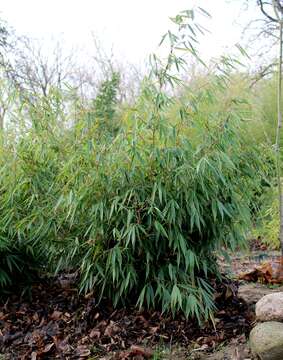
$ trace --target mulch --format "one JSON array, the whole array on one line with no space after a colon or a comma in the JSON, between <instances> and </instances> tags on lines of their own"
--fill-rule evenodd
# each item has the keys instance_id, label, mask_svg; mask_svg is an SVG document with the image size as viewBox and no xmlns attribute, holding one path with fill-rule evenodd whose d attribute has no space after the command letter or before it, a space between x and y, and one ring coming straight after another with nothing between
<instances>
[{"instance_id":1,"label":"mulch","mask_svg":"<svg viewBox=\"0 0 283 360\"><path fill-rule=\"evenodd\" d=\"M0 360L3 353L3 359L31 360L44 359L96 359L109 358L109 353L111 359L151 359L152 349L159 344L176 344L187 347L193 345L211 352L217 345L243 334L248 334L254 320L254 314L242 300L237 297L237 283L224 278L221 284L213 280L215 291L215 299L218 309L215 316L215 323L207 322L200 326L194 320L187 320L180 314L174 317L164 315L157 311L138 311L133 307L114 309L107 303L96 304L95 294L80 295L75 286L57 278L52 280L44 280L33 285L29 296L11 295L0 304Z\"/></svg>"}]
</instances>

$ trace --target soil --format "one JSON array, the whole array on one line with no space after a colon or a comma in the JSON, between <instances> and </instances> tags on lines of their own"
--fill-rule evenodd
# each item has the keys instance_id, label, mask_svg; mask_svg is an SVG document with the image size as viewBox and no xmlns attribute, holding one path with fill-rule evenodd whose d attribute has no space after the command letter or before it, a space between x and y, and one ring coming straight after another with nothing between
<instances>
[{"instance_id":1,"label":"soil","mask_svg":"<svg viewBox=\"0 0 283 360\"><path fill-rule=\"evenodd\" d=\"M165 316L158 312L138 311L132 308L114 310L107 302L97 306L94 293L87 296L79 295L72 280L72 274L55 279L42 281L33 285L29 296L12 295L0 304L0 360L25 359L119 359L173 359L242 360L251 358L247 342L248 335L254 323L254 304L263 296L272 292L283 291L283 287L273 287L261 284L245 283L227 279L221 284L215 283L217 310L215 317L215 326L211 323L205 323L201 328L195 321L188 321L181 315L174 318ZM242 272L249 270L266 260L272 261L278 254L257 252L247 255L237 254L229 264L220 258L221 267L235 278Z\"/></svg>"}]
</instances>

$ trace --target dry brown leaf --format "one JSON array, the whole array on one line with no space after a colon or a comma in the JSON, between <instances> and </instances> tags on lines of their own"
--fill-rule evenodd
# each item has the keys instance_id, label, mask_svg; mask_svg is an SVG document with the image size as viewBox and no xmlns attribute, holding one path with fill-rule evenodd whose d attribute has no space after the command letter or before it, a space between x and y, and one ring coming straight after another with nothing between
<instances>
[{"instance_id":1,"label":"dry brown leaf","mask_svg":"<svg viewBox=\"0 0 283 360\"><path fill-rule=\"evenodd\" d=\"M91 352L88 348L87 346L83 345L79 345L76 350L76 352L80 359L81 358L86 358L90 356Z\"/></svg>"},{"instance_id":2,"label":"dry brown leaf","mask_svg":"<svg viewBox=\"0 0 283 360\"><path fill-rule=\"evenodd\" d=\"M146 359L150 359L153 355L153 353L151 349L141 347L141 346L132 345L130 349L130 355L133 356L140 355L142 356Z\"/></svg>"},{"instance_id":3,"label":"dry brown leaf","mask_svg":"<svg viewBox=\"0 0 283 360\"><path fill-rule=\"evenodd\" d=\"M152 334L156 334L159 329L159 326L154 326L156 327L150 327L149 329L149 333Z\"/></svg>"},{"instance_id":4,"label":"dry brown leaf","mask_svg":"<svg viewBox=\"0 0 283 360\"><path fill-rule=\"evenodd\" d=\"M50 316L51 319L54 320L59 320L61 318L62 314L62 312L58 311L55 310Z\"/></svg>"},{"instance_id":5,"label":"dry brown leaf","mask_svg":"<svg viewBox=\"0 0 283 360\"><path fill-rule=\"evenodd\" d=\"M38 313L35 313L32 317L33 321L37 322L38 320L39 322L39 317Z\"/></svg>"},{"instance_id":6,"label":"dry brown leaf","mask_svg":"<svg viewBox=\"0 0 283 360\"><path fill-rule=\"evenodd\" d=\"M132 345L130 349L129 350L118 353L115 359L120 360L126 360L131 359L140 360L151 359L153 355L153 353L151 350L143 348L143 347Z\"/></svg>"},{"instance_id":7,"label":"dry brown leaf","mask_svg":"<svg viewBox=\"0 0 283 360\"><path fill-rule=\"evenodd\" d=\"M67 353L69 352L71 348L70 344L69 344L67 339L59 339L55 336L52 337L56 348L58 352L63 353Z\"/></svg>"},{"instance_id":8,"label":"dry brown leaf","mask_svg":"<svg viewBox=\"0 0 283 360\"><path fill-rule=\"evenodd\" d=\"M109 325L107 326L105 330L104 335L111 337L118 333L120 331L120 327L115 324L116 323L111 320Z\"/></svg>"},{"instance_id":9,"label":"dry brown leaf","mask_svg":"<svg viewBox=\"0 0 283 360\"><path fill-rule=\"evenodd\" d=\"M101 337L101 333L100 331L96 329L92 329L89 335L91 337L89 338L95 339L93 338L99 339Z\"/></svg>"},{"instance_id":10,"label":"dry brown leaf","mask_svg":"<svg viewBox=\"0 0 283 360\"><path fill-rule=\"evenodd\" d=\"M55 343L49 343L51 344L47 344L43 350L42 352L45 353L47 353L53 348L54 344Z\"/></svg>"},{"instance_id":11,"label":"dry brown leaf","mask_svg":"<svg viewBox=\"0 0 283 360\"><path fill-rule=\"evenodd\" d=\"M239 277L240 280L244 280L250 282L256 282L258 281L269 284L272 283L278 283L278 279L277 279L276 275L278 272L279 265L277 261L273 261L275 262L268 262L264 263L245 273L240 274Z\"/></svg>"},{"instance_id":12,"label":"dry brown leaf","mask_svg":"<svg viewBox=\"0 0 283 360\"><path fill-rule=\"evenodd\" d=\"M94 317L95 321L96 320L99 318L100 314L97 312Z\"/></svg>"}]
</instances>

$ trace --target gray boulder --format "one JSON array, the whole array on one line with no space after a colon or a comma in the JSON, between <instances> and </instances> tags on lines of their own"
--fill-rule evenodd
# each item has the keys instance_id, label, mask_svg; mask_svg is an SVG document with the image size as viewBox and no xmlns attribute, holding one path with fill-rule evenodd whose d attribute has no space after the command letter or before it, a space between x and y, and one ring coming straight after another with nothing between
<instances>
[{"instance_id":1,"label":"gray boulder","mask_svg":"<svg viewBox=\"0 0 283 360\"><path fill-rule=\"evenodd\" d=\"M268 322L260 323L255 326L252 330L250 334L250 346L253 354L257 356L262 360L283 360L283 323L272 321Z\"/></svg>"},{"instance_id":2,"label":"gray boulder","mask_svg":"<svg viewBox=\"0 0 283 360\"><path fill-rule=\"evenodd\" d=\"M277 292L279 293L275 293L267 295L261 298L256 304L256 310L255 308L256 315L256 319L259 321L283 321L283 292Z\"/></svg>"}]
</instances>

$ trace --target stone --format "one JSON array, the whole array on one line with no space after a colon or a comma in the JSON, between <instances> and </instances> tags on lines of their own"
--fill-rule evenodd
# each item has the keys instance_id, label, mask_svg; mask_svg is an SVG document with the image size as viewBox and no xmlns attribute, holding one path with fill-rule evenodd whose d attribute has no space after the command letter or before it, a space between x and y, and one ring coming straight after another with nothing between
<instances>
[{"instance_id":1,"label":"stone","mask_svg":"<svg viewBox=\"0 0 283 360\"><path fill-rule=\"evenodd\" d=\"M267 287L266 285L258 283L250 283L246 284L240 284L239 288L238 293L239 298L243 299L248 305L253 307L263 296L270 294L281 292L283 291L283 287L282 286L274 288Z\"/></svg>"},{"instance_id":2,"label":"stone","mask_svg":"<svg viewBox=\"0 0 283 360\"><path fill-rule=\"evenodd\" d=\"M256 317L257 321L282 321L283 323L283 292L277 292L279 293L275 293L267 295L260 299L256 304L255 313L256 311Z\"/></svg>"},{"instance_id":3,"label":"stone","mask_svg":"<svg viewBox=\"0 0 283 360\"><path fill-rule=\"evenodd\" d=\"M270 322L259 323L253 328L250 334L250 345L252 353L257 356L262 360L283 360L283 323L272 321L268 321Z\"/></svg>"}]
</instances>

